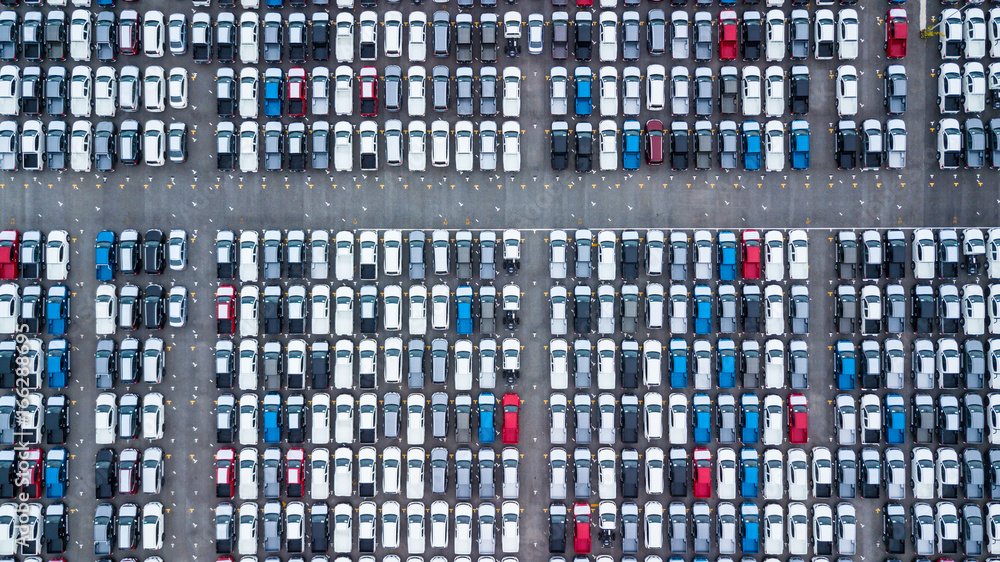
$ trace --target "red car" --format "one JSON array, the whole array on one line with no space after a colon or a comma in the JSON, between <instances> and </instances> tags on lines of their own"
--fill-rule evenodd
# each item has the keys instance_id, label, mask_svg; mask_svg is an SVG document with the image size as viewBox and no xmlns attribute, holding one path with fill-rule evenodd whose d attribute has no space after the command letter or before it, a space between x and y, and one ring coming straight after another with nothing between
<instances>
[{"instance_id":1,"label":"red car","mask_svg":"<svg viewBox=\"0 0 1000 562\"><path fill-rule=\"evenodd\" d=\"M661 165L663 162L663 130L662 121L655 119L647 120L646 127L646 133L645 156L647 164L652 165Z\"/></svg>"},{"instance_id":2,"label":"red car","mask_svg":"<svg viewBox=\"0 0 1000 562\"><path fill-rule=\"evenodd\" d=\"M789 411L788 415L789 437L789 441L794 444L803 444L807 442L808 438L808 407L807 398L801 394L791 394L789 397Z\"/></svg>"},{"instance_id":3,"label":"red car","mask_svg":"<svg viewBox=\"0 0 1000 562\"><path fill-rule=\"evenodd\" d=\"M233 334L235 332L236 312L237 301L236 300L236 291L233 285L222 285L216 290L217 310L217 333L221 335Z\"/></svg>"},{"instance_id":4,"label":"red car","mask_svg":"<svg viewBox=\"0 0 1000 562\"><path fill-rule=\"evenodd\" d=\"M721 60L734 60L737 58L738 46L738 18L736 12L731 10L724 10L720 13L719 22L719 51Z\"/></svg>"},{"instance_id":5,"label":"red car","mask_svg":"<svg viewBox=\"0 0 1000 562\"><path fill-rule=\"evenodd\" d=\"M593 6L593 0L577 0L575 4L579 7L589 7Z\"/></svg>"},{"instance_id":6,"label":"red car","mask_svg":"<svg viewBox=\"0 0 1000 562\"><path fill-rule=\"evenodd\" d=\"M0 232L0 279L5 280L12 280L18 278L19 239L19 235L18 231L12 229Z\"/></svg>"},{"instance_id":7,"label":"red car","mask_svg":"<svg viewBox=\"0 0 1000 562\"><path fill-rule=\"evenodd\" d=\"M711 498L712 479L711 470L711 453L705 448L695 448L693 455L693 468L694 496L697 498Z\"/></svg>"},{"instance_id":8,"label":"red car","mask_svg":"<svg viewBox=\"0 0 1000 562\"><path fill-rule=\"evenodd\" d=\"M287 470L286 485L286 494L290 497L294 497L299 498L303 497L305 484L305 454L303 448L291 448L286 455L286 466Z\"/></svg>"},{"instance_id":9,"label":"red car","mask_svg":"<svg viewBox=\"0 0 1000 562\"><path fill-rule=\"evenodd\" d=\"M901 8L891 8L888 12L886 22L886 30L885 47L888 58L905 58L907 51L907 17L905 9Z\"/></svg>"},{"instance_id":10,"label":"red car","mask_svg":"<svg viewBox=\"0 0 1000 562\"><path fill-rule=\"evenodd\" d=\"M575 536L574 537L574 550L576 554L587 554L591 552L591 509L588 503L578 502L574 504L573 512Z\"/></svg>"},{"instance_id":11,"label":"red car","mask_svg":"<svg viewBox=\"0 0 1000 562\"><path fill-rule=\"evenodd\" d=\"M234 494L234 490L236 475L236 454L233 448L226 447L219 450L216 455L216 497L231 499Z\"/></svg>"},{"instance_id":12,"label":"red car","mask_svg":"<svg viewBox=\"0 0 1000 562\"><path fill-rule=\"evenodd\" d=\"M20 492L25 495L28 499L40 499L44 485L42 469L43 461L42 463L43 454L41 448L29 448L20 457L18 465L18 471L17 478L20 485Z\"/></svg>"},{"instance_id":13,"label":"red car","mask_svg":"<svg viewBox=\"0 0 1000 562\"><path fill-rule=\"evenodd\" d=\"M289 115L295 117L300 117L305 115L307 91L306 73L304 69L296 67L289 70L287 83L288 93L288 107Z\"/></svg>"},{"instance_id":14,"label":"red car","mask_svg":"<svg viewBox=\"0 0 1000 562\"><path fill-rule=\"evenodd\" d=\"M502 400L503 419L502 440L503 444L518 444L519 438L518 413L520 402L519 396L515 393L506 393Z\"/></svg>"},{"instance_id":15,"label":"red car","mask_svg":"<svg viewBox=\"0 0 1000 562\"><path fill-rule=\"evenodd\" d=\"M378 110L377 96L378 92L377 82L378 82L376 68L368 66L361 69L360 74L360 114L363 116L377 116Z\"/></svg>"},{"instance_id":16,"label":"red car","mask_svg":"<svg viewBox=\"0 0 1000 562\"><path fill-rule=\"evenodd\" d=\"M760 279L761 273L761 255L760 234L755 230L745 230L742 234L742 267L744 279Z\"/></svg>"},{"instance_id":17,"label":"red car","mask_svg":"<svg viewBox=\"0 0 1000 562\"><path fill-rule=\"evenodd\" d=\"M137 55L141 48L140 35L140 25L138 13L133 10L126 10L120 14L118 29L118 42L119 52L125 55Z\"/></svg>"}]
</instances>

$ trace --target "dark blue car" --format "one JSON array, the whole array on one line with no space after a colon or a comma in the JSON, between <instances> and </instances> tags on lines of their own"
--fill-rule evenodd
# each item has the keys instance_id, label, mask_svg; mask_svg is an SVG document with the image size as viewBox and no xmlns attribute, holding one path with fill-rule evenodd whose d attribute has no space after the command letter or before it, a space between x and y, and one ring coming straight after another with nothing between
<instances>
[{"instance_id":1,"label":"dark blue car","mask_svg":"<svg viewBox=\"0 0 1000 562\"><path fill-rule=\"evenodd\" d=\"M45 492L46 499L61 499L65 497L68 483L68 477L69 457L66 449L62 447L57 447L49 451L46 457L44 472Z\"/></svg>"},{"instance_id":2,"label":"dark blue car","mask_svg":"<svg viewBox=\"0 0 1000 562\"><path fill-rule=\"evenodd\" d=\"M760 534L759 523L759 510L756 505L750 502L744 502L741 506L740 510L742 550L744 554L757 554L759 551Z\"/></svg>"},{"instance_id":3,"label":"dark blue car","mask_svg":"<svg viewBox=\"0 0 1000 562\"><path fill-rule=\"evenodd\" d=\"M116 243L116 237L114 231L106 230L98 234L96 240L95 255L96 269L95 273L97 281L109 281L114 279L117 264Z\"/></svg>"},{"instance_id":4,"label":"dark blue car","mask_svg":"<svg viewBox=\"0 0 1000 562\"><path fill-rule=\"evenodd\" d=\"M484 392L479 395L477 402L479 414L479 441L483 444L492 444L495 440L495 418L496 398L491 392Z\"/></svg>"}]
</instances>

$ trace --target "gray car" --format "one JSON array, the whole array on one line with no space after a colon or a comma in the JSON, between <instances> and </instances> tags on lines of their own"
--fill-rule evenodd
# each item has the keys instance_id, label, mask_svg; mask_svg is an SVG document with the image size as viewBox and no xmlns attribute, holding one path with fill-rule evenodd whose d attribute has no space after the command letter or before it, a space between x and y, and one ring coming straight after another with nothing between
<instances>
[{"instance_id":1,"label":"gray car","mask_svg":"<svg viewBox=\"0 0 1000 562\"><path fill-rule=\"evenodd\" d=\"M803 9L796 9L791 12L790 19L787 30L788 34L788 49L790 58L794 60L800 60L808 57L810 49L810 21L809 13Z\"/></svg>"},{"instance_id":2,"label":"gray car","mask_svg":"<svg viewBox=\"0 0 1000 562\"><path fill-rule=\"evenodd\" d=\"M964 543L964 547L963 551L966 556L980 556L983 554L984 528L984 523L982 513L980 506L972 503L967 503L962 506L962 515L961 519L962 525L960 535ZM993 521L989 522L992 526Z\"/></svg>"},{"instance_id":3,"label":"gray car","mask_svg":"<svg viewBox=\"0 0 1000 562\"><path fill-rule=\"evenodd\" d=\"M263 546L265 552L278 552L281 548L284 532L284 523L282 513L282 503L276 500L266 502L263 508L262 514Z\"/></svg>"},{"instance_id":4,"label":"gray car","mask_svg":"<svg viewBox=\"0 0 1000 562\"><path fill-rule=\"evenodd\" d=\"M574 494L577 499L589 500L591 493L591 485L592 457L589 449L578 447L574 452L573 458L574 470L573 468L574 480Z\"/></svg>"},{"instance_id":5,"label":"gray car","mask_svg":"<svg viewBox=\"0 0 1000 562\"><path fill-rule=\"evenodd\" d=\"M592 349L589 341L585 339L579 339L574 342L574 384L577 389L586 389L591 386L592 366Z\"/></svg>"},{"instance_id":6,"label":"gray car","mask_svg":"<svg viewBox=\"0 0 1000 562\"><path fill-rule=\"evenodd\" d=\"M468 500L472 498L473 462L473 456L472 451L468 448L460 448L455 452L456 475L456 483L455 487L456 499L463 500Z\"/></svg>"},{"instance_id":7,"label":"gray car","mask_svg":"<svg viewBox=\"0 0 1000 562\"><path fill-rule=\"evenodd\" d=\"M668 520L667 529L669 537L670 547L670 552L675 554L687 552L687 510L684 504L680 502L672 502L668 508Z\"/></svg>"},{"instance_id":8,"label":"gray car","mask_svg":"<svg viewBox=\"0 0 1000 562\"><path fill-rule=\"evenodd\" d=\"M431 492L437 494L444 494L448 486L448 451L442 447L437 447L431 450L430 460L431 482Z\"/></svg>"},{"instance_id":9,"label":"gray car","mask_svg":"<svg viewBox=\"0 0 1000 562\"><path fill-rule=\"evenodd\" d=\"M797 334L809 334L809 298L808 289L803 285L793 285L790 290L789 309L789 322L792 333Z\"/></svg>"},{"instance_id":10,"label":"gray car","mask_svg":"<svg viewBox=\"0 0 1000 562\"><path fill-rule=\"evenodd\" d=\"M626 11L622 16L621 43L623 60L628 61L634 61L638 60L640 52L640 17L637 11Z\"/></svg>"},{"instance_id":11,"label":"gray car","mask_svg":"<svg viewBox=\"0 0 1000 562\"><path fill-rule=\"evenodd\" d=\"M447 438L448 426L448 407L449 399L447 394L443 392L437 392L431 395L431 404L430 408L431 414L431 422L432 434L434 438L443 439Z\"/></svg>"},{"instance_id":12,"label":"gray car","mask_svg":"<svg viewBox=\"0 0 1000 562\"><path fill-rule=\"evenodd\" d=\"M986 374L986 363L984 350L982 342L976 339L971 338L962 343L961 368L964 375L966 389L982 389L984 386L984 382Z\"/></svg>"},{"instance_id":13,"label":"gray car","mask_svg":"<svg viewBox=\"0 0 1000 562\"><path fill-rule=\"evenodd\" d=\"M388 439L395 439L399 437L400 423L401 398L398 393L392 392L386 394L383 399L383 415L384 425L383 429L384 437Z\"/></svg>"},{"instance_id":14,"label":"gray car","mask_svg":"<svg viewBox=\"0 0 1000 562\"><path fill-rule=\"evenodd\" d=\"M695 61L707 61L713 59L713 24L711 15L705 11L695 11L693 35L694 55Z\"/></svg>"},{"instance_id":15,"label":"gray car","mask_svg":"<svg viewBox=\"0 0 1000 562\"><path fill-rule=\"evenodd\" d=\"M447 340L443 338L437 338L431 341L431 368L432 382L438 384L445 384L448 379L449 345Z\"/></svg>"},{"instance_id":16,"label":"gray car","mask_svg":"<svg viewBox=\"0 0 1000 562\"><path fill-rule=\"evenodd\" d=\"M966 448L963 452L963 461L961 482L964 487L965 497L969 500L982 500L984 496L986 473L982 455L979 450L972 448Z\"/></svg>"},{"instance_id":17,"label":"gray car","mask_svg":"<svg viewBox=\"0 0 1000 562\"><path fill-rule=\"evenodd\" d=\"M15 411L16 413L16 399L13 393L0 397L0 445L13 445L14 441L14 434L16 430ZM8 342L13 345L13 341Z\"/></svg>"},{"instance_id":18,"label":"gray car","mask_svg":"<svg viewBox=\"0 0 1000 562\"><path fill-rule=\"evenodd\" d=\"M808 347L805 341L801 340L793 340L789 342L788 351L787 363L790 386L794 389L807 389L809 381L808 376Z\"/></svg>"},{"instance_id":19,"label":"gray car","mask_svg":"<svg viewBox=\"0 0 1000 562\"><path fill-rule=\"evenodd\" d=\"M443 112L449 110L450 100L450 76L448 68L442 65L439 65L432 68L432 99L434 111Z\"/></svg>"},{"instance_id":20,"label":"gray car","mask_svg":"<svg viewBox=\"0 0 1000 562\"><path fill-rule=\"evenodd\" d=\"M639 533L639 511L637 505L633 502L629 501L621 505L621 519L622 549L624 553L630 554L638 552L639 544L638 531Z\"/></svg>"},{"instance_id":21,"label":"gray car","mask_svg":"<svg viewBox=\"0 0 1000 562\"><path fill-rule=\"evenodd\" d=\"M696 502L692 508L692 519L691 534L694 552L697 554L706 554L710 552L712 540L711 531L711 515L709 505L704 502Z\"/></svg>"},{"instance_id":22,"label":"gray car","mask_svg":"<svg viewBox=\"0 0 1000 562\"><path fill-rule=\"evenodd\" d=\"M411 231L408 236L408 248L409 278L412 280L421 280L425 278L426 270L426 265L424 253L426 239L423 231Z\"/></svg>"},{"instance_id":23,"label":"gray car","mask_svg":"<svg viewBox=\"0 0 1000 562\"><path fill-rule=\"evenodd\" d=\"M284 145L285 135L283 127L281 123L277 121L270 121L265 124L264 131L264 164L265 170L272 171L282 170L284 161Z\"/></svg>"},{"instance_id":24,"label":"gray car","mask_svg":"<svg viewBox=\"0 0 1000 562\"><path fill-rule=\"evenodd\" d=\"M447 11L436 11L433 15L433 28L432 32L433 52L436 57L448 57L450 53L450 33L451 27L450 16Z\"/></svg>"},{"instance_id":25,"label":"gray car","mask_svg":"<svg viewBox=\"0 0 1000 562\"><path fill-rule=\"evenodd\" d=\"M735 399L731 394L720 394L717 398L717 419L720 443L735 443L737 432L737 413Z\"/></svg>"},{"instance_id":26,"label":"gray car","mask_svg":"<svg viewBox=\"0 0 1000 562\"><path fill-rule=\"evenodd\" d=\"M425 377L423 369L425 346L423 340L415 338L410 340L407 347L408 369L408 387L411 389L422 389L424 386Z\"/></svg>"},{"instance_id":27,"label":"gray car","mask_svg":"<svg viewBox=\"0 0 1000 562\"><path fill-rule=\"evenodd\" d=\"M276 447L269 447L264 452L262 462L262 473L263 495L266 498L278 498L281 494L281 483L284 471L283 468L283 457L280 449Z\"/></svg>"},{"instance_id":28,"label":"gray car","mask_svg":"<svg viewBox=\"0 0 1000 562\"><path fill-rule=\"evenodd\" d=\"M455 397L456 441L461 444L466 444L471 442L471 434L472 400L469 395L463 394Z\"/></svg>"},{"instance_id":29,"label":"gray car","mask_svg":"<svg viewBox=\"0 0 1000 562\"><path fill-rule=\"evenodd\" d=\"M465 66L456 69L457 114L460 116L472 116L474 111L473 86L473 73L470 67Z\"/></svg>"},{"instance_id":30,"label":"gray car","mask_svg":"<svg viewBox=\"0 0 1000 562\"><path fill-rule=\"evenodd\" d=\"M587 394L578 394L574 396L573 404L575 425L575 441L579 444L590 444L592 431L592 408L590 396Z\"/></svg>"},{"instance_id":31,"label":"gray car","mask_svg":"<svg viewBox=\"0 0 1000 562\"><path fill-rule=\"evenodd\" d=\"M114 545L116 536L117 520L115 509L113 505L109 503L102 503L97 506L94 518L94 554L99 556L110 554Z\"/></svg>"},{"instance_id":32,"label":"gray car","mask_svg":"<svg viewBox=\"0 0 1000 562\"><path fill-rule=\"evenodd\" d=\"M479 492L480 498L484 499L495 497L495 475L496 455L492 448L481 448L478 453Z\"/></svg>"}]
</instances>

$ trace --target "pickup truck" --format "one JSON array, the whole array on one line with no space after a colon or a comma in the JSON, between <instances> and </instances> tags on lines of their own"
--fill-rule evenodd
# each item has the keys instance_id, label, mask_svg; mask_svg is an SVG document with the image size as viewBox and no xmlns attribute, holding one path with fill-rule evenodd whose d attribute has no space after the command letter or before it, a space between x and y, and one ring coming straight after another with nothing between
<instances>
[{"instance_id":1,"label":"pickup truck","mask_svg":"<svg viewBox=\"0 0 1000 562\"><path fill-rule=\"evenodd\" d=\"M64 170L66 167L66 153L67 145L66 126L64 121L54 121L49 124L45 139L46 167L51 170Z\"/></svg>"},{"instance_id":2,"label":"pickup truck","mask_svg":"<svg viewBox=\"0 0 1000 562\"><path fill-rule=\"evenodd\" d=\"M269 117L277 117L281 115L282 111L282 71L278 68L269 68L265 71L264 86L264 103L265 115Z\"/></svg>"},{"instance_id":3,"label":"pickup truck","mask_svg":"<svg viewBox=\"0 0 1000 562\"><path fill-rule=\"evenodd\" d=\"M234 171L237 155L236 141L237 142L235 127L232 122L220 122L217 127L217 166L220 171Z\"/></svg>"}]
</instances>

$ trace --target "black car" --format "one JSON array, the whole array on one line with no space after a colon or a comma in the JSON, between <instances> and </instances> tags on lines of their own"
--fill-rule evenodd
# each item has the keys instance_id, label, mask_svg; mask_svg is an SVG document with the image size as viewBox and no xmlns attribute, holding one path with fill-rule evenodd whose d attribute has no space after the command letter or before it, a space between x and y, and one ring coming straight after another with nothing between
<instances>
[{"instance_id":1,"label":"black car","mask_svg":"<svg viewBox=\"0 0 1000 562\"><path fill-rule=\"evenodd\" d=\"M236 249L233 237L230 231L227 238L220 236L216 243L216 255L217 277L220 279L233 279L235 274L236 266Z\"/></svg>"},{"instance_id":2,"label":"black car","mask_svg":"<svg viewBox=\"0 0 1000 562\"><path fill-rule=\"evenodd\" d=\"M322 503L314 503L310 508L310 521L309 525L310 529L309 535L311 541L310 548L313 553L324 553L328 551L329 535L329 509L327 505Z\"/></svg>"},{"instance_id":3,"label":"black car","mask_svg":"<svg viewBox=\"0 0 1000 562\"><path fill-rule=\"evenodd\" d=\"M669 466L667 472L671 497L686 497L688 494L688 484L687 453L684 449L675 448L670 450Z\"/></svg>"},{"instance_id":4,"label":"black car","mask_svg":"<svg viewBox=\"0 0 1000 562\"><path fill-rule=\"evenodd\" d=\"M104 448L97 452L95 464L95 487L97 499L109 499L113 498L117 487L117 454L115 450L110 448Z\"/></svg>"},{"instance_id":5,"label":"black car","mask_svg":"<svg viewBox=\"0 0 1000 562\"><path fill-rule=\"evenodd\" d=\"M157 330L163 328L164 318L164 292L162 287L157 284L151 284L145 288L143 297L142 314L144 324L146 329L153 329Z\"/></svg>"},{"instance_id":6,"label":"black car","mask_svg":"<svg viewBox=\"0 0 1000 562\"><path fill-rule=\"evenodd\" d=\"M637 279L640 267L640 243L637 233L633 233L633 237L627 237L623 236L620 248L620 257L623 279L632 281Z\"/></svg>"},{"instance_id":7,"label":"black car","mask_svg":"<svg viewBox=\"0 0 1000 562\"><path fill-rule=\"evenodd\" d=\"M151 229L146 231L143 242L143 254L142 259L144 272L147 274L162 274L164 267L164 260L165 238L163 232L158 229Z\"/></svg>"},{"instance_id":8,"label":"black car","mask_svg":"<svg viewBox=\"0 0 1000 562\"><path fill-rule=\"evenodd\" d=\"M934 297L933 289L928 285L915 285L911 290L911 319L912 329L918 333L929 333L933 331L937 316L936 303Z\"/></svg>"},{"instance_id":9,"label":"black car","mask_svg":"<svg viewBox=\"0 0 1000 562\"><path fill-rule=\"evenodd\" d=\"M911 429L913 436L915 442L919 444L931 444L934 440L936 422L935 411L933 403L927 396L924 396L918 401L915 396L911 401Z\"/></svg>"},{"instance_id":10,"label":"black car","mask_svg":"<svg viewBox=\"0 0 1000 562\"><path fill-rule=\"evenodd\" d=\"M471 62L473 58L473 27L472 18L466 14L460 14L456 19L455 31L456 35L456 59L459 64L466 64Z\"/></svg>"},{"instance_id":11,"label":"black car","mask_svg":"<svg viewBox=\"0 0 1000 562\"><path fill-rule=\"evenodd\" d=\"M743 61L756 61L760 59L761 52L762 26L761 18L759 12L745 12L741 23L743 54Z\"/></svg>"},{"instance_id":12,"label":"black car","mask_svg":"<svg viewBox=\"0 0 1000 562\"><path fill-rule=\"evenodd\" d=\"M551 504L549 510L549 553L564 553L566 550L566 528L567 510L564 504Z\"/></svg>"},{"instance_id":13,"label":"black car","mask_svg":"<svg viewBox=\"0 0 1000 562\"><path fill-rule=\"evenodd\" d=\"M797 73L793 71L789 79L789 105L792 114L799 115L807 114L809 110L809 96L810 76L808 71L801 73Z\"/></svg>"},{"instance_id":14,"label":"black car","mask_svg":"<svg viewBox=\"0 0 1000 562\"><path fill-rule=\"evenodd\" d=\"M17 345L12 341L5 341L0 348L0 388L11 389L15 388L17 383L18 363L18 356Z\"/></svg>"},{"instance_id":15,"label":"black car","mask_svg":"<svg viewBox=\"0 0 1000 562\"><path fill-rule=\"evenodd\" d=\"M307 414L304 404L289 399L286 407L288 424L287 439L289 443L304 443L307 427Z\"/></svg>"},{"instance_id":16,"label":"black car","mask_svg":"<svg viewBox=\"0 0 1000 562\"><path fill-rule=\"evenodd\" d=\"M265 334L280 334L282 330L283 319L284 313L283 300L280 287L273 286L277 290L272 290L271 286L265 288L263 300L263 325Z\"/></svg>"},{"instance_id":17,"label":"black car","mask_svg":"<svg viewBox=\"0 0 1000 562\"><path fill-rule=\"evenodd\" d=\"M891 554L901 554L905 552L906 542L908 537L906 523L905 509L900 504L889 504L886 508L884 520L883 540L885 541L886 551Z\"/></svg>"},{"instance_id":18,"label":"black car","mask_svg":"<svg viewBox=\"0 0 1000 562\"><path fill-rule=\"evenodd\" d=\"M638 453L633 449L625 449L621 455L621 466L620 470L621 486L621 493L624 498L633 499L638 497L639 487L639 477L640 465Z\"/></svg>"},{"instance_id":19,"label":"black car","mask_svg":"<svg viewBox=\"0 0 1000 562\"><path fill-rule=\"evenodd\" d=\"M641 358L638 345L635 341L627 342L636 345L622 345L620 360L621 383L623 388L630 389L638 389L639 381L640 362Z\"/></svg>"},{"instance_id":20,"label":"black car","mask_svg":"<svg viewBox=\"0 0 1000 562\"><path fill-rule=\"evenodd\" d=\"M0 498L6 499L10 499L14 498L17 488L15 483L18 470L16 456L14 449L6 449L0 452Z\"/></svg>"},{"instance_id":21,"label":"black car","mask_svg":"<svg viewBox=\"0 0 1000 562\"><path fill-rule=\"evenodd\" d=\"M220 69L220 73L217 77L216 86L216 96L217 114L221 117L234 117L237 106L237 84L231 69Z\"/></svg>"},{"instance_id":22,"label":"black car","mask_svg":"<svg viewBox=\"0 0 1000 562\"><path fill-rule=\"evenodd\" d=\"M550 138L551 140L551 166L553 170L560 171L567 169L569 161L569 142L568 125L564 122L553 122Z\"/></svg>"},{"instance_id":23,"label":"black car","mask_svg":"<svg viewBox=\"0 0 1000 562\"><path fill-rule=\"evenodd\" d=\"M46 443L49 445L61 445L65 444L70 431L68 413L68 404L65 396L61 395L56 395L48 398L46 404L44 416L44 425L46 436Z\"/></svg>"},{"instance_id":24,"label":"black car","mask_svg":"<svg viewBox=\"0 0 1000 562\"><path fill-rule=\"evenodd\" d=\"M1000 449L994 448L989 449L989 465L986 469L986 482L989 492L989 499L994 500L1000 499Z\"/></svg>"},{"instance_id":25,"label":"black car","mask_svg":"<svg viewBox=\"0 0 1000 562\"><path fill-rule=\"evenodd\" d=\"M324 341L313 343L311 347L310 370L312 381L312 388L315 390L321 390L329 388L330 366L329 344Z\"/></svg>"},{"instance_id":26,"label":"black car","mask_svg":"<svg viewBox=\"0 0 1000 562\"><path fill-rule=\"evenodd\" d=\"M234 434L237 421L237 414L236 409L233 405L233 399L231 394L225 402L220 402L217 406L217 442L226 444L234 442Z\"/></svg>"},{"instance_id":27,"label":"black car","mask_svg":"<svg viewBox=\"0 0 1000 562\"><path fill-rule=\"evenodd\" d=\"M313 17L311 28L312 58L316 61L325 61L329 60L330 50L329 43L330 39L329 22L329 18L318 18L316 13Z\"/></svg>"},{"instance_id":28,"label":"black car","mask_svg":"<svg viewBox=\"0 0 1000 562\"><path fill-rule=\"evenodd\" d=\"M104 171L109 172L114 171L117 158L117 149L116 142L117 136L114 123L107 121L100 121L96 126L93 138L94 148L94 165L97 171Z\"/></svg>"},{"instance_id":29,"label":"black car","mask_svg":"<svg viewBox=\"0 0 1000 562\"><path fill-rule=\"evenodd\" d=\"M897 231L889 231L886 234L883 246L884 260L886 274L889 279L901 279L905 275L905 271L907 259L906 252L906 244L901 232ZM898 236L894 236L893 233L898 233Z\"/></svg>"},{"instance_id":30,"label":"black car","mask_svg":"<svg viewBox=\"0 0 1000 562\"><path fill-rule=\"evenodd\" d=\"M686 123L677 121L671 125L670 138L670 157L671 169L676 170L687 170L689 166L690 140L690 133Z\"/></svg>"},{"instance_id":31,"label":"black car","mask_svg":"<svg viewBox=\"0 0 1000 562\"><path fill-rule=\"evenodd\" d=\"M589 334L591 331L591 323L592 313L591 309L592 301L592 293L588 286L577 286L574 291L574 331L578 334Z\"/></svg>"},{"instance_id":32,"label":"black car","mask_svg":"<svg viewBox=\"0 0 1000 562\"><path fill-rule=\"evenodd\" d=\"M575 32L574 54L577 61L590 61L592 57L593 23L589 13L578 13L574 26Z\"/></svg>"},{"instance_id":33,"label":"black car","mask_svg":"<svg viewBox=\"0 0 1000 562\"><path fill-rule=\"evenodd\" d=\"M749 286L745 286L742 295L742 316L744 332L751 333L760 333L760 323L762 312L762 306L759 288Z\"/></svg>"},{"instance_id":34,"label":"black car","mask_svg":"<svg viewBox=\"0 0 1000 562\"><path fill-rule=\"evenodd\" d=\"M578 172L590 172L592 169L593 133L593 129L591 125L585 123L577 124L575 137L576 147L575 170Z\"/></svg>"},{"instance_id":35,"label":"black car","mask_svg":"<svg viewBox=\"0 0 1000 562\"><path fill-rule=\"evenodd\" d=\"M43 535L46 545L45 549L47 554L59 554L65 552L69 537L67 521L67 508L62 502L47 505L45 509L43 525Z\"/></svg>"},{"instance_id":36,"label":"black car","mask_svg":"<svg viewBox=\"0 0 1000 562\"><path fill-rule=\"evenodd\" d=\"M857 154L859 146L857 134L854 122L850 121L841 121L838 125L836 136L836 144L835 161L839 169L854 169L857 164Z\"/></svg>"}]
</instances>

